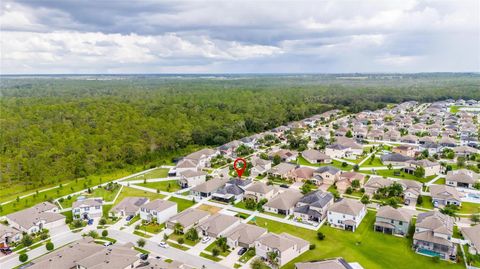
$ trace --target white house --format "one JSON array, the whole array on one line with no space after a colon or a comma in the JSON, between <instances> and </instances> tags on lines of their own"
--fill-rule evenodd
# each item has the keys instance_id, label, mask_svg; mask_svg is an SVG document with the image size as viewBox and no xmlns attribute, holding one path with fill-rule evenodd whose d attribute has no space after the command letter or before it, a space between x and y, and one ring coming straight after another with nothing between
<instances>
[{"instance_id":1,"label":"white house","mask_svg":"<svg viewBox=\"0 0 480 269\"><path fill-rule=\"evenodd\" d=\"M155 220L159 224L163 223L173 216L177 214L177 203L166 200L157 199L150 202L140 206L140 218L143 220L149 221Z\"/></svg>"},{"instance_id":2,"label":"white house","mask_svg":"<svg viewBox=\"0 0 480 269\"><path fill-rule=\"evenodd\" d=\"M330 206L328 210L328 222L331 226L354 232L358 227L365 216L367 211L366 206L357 200L345 198L340 201Z\"/></svg>"},{"instance_id":3,"label":"white house","mask_svg":"<svg viewBox=\"0 0 480 269\"><path fill-rule=\"evenodd\" d=\"M65 224L65 216L59 213L59 208L53 204L48 202L44 202L38 204L33 207L19 211L13 213L6 216L6 219L11 227L20 231L30 234L38 232L44 229L51 229Z\"/></svg>"},{"instance_id":4,"label":"white house","mask_svg":"<svg viewBox=\"0 0 480 269\"><path fill-rule=\"evenodd\" d=\"M103 207L103 200L100 198L91 198L87 199L83 199L75 201L72 205L72 214L74 219L87 219L85 220L101 217L103 212L102 205Z\"/></svg>"},{"instance_id":5,"label":"white house","mask_svg":"<svg viewBox=\"0 0 480 269\"><path fill-rule=\"evenodd\" d=\"M271 233L267 233L255 241L255 247L256 255L264 259L268 259L268 253L273 252L277 253L277 262L280 268L281 267L290 261L299 256L305 252L309 249L309 242L305 240L291 235L287 233L275 234Z\"/></svg>"},{"instance_id":6,"label":"white house","mask_svg":"<svg viewBox=\"0 0 480 269\"><path fill-rule=\"evenodd\" d=\"M179 184L182 188L186 188L196 186L205 182L207 173L201 171L187 170L180 173L180 179L178 180Z\"/></svg>"}]
</instances>

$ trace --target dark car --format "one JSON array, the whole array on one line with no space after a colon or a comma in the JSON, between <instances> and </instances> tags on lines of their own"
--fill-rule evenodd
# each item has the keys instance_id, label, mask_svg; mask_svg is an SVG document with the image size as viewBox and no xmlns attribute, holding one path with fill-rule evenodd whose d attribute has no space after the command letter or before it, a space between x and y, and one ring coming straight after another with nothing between
<instances>
[{"instance_id":1,"label":"dark car","mask_svg":"<svg viewBox=\"0 0 480 269\"><path fill-rule=\"evenodd\" d=\"M92 225L94 221L93 219L89 219L88 221L88 225Z\"/></svg>"},{"instance_id":2,"label":"dark car","mask_svg":"<svg viewBox=\"0 0 480 269\"><path fill-rule=\"evenodd\" d=\"M148 253L144 253L140 255L140 259L143 260L147 260L149 256Z\"/></svg>"},{"instance_id":3,"label":"dark car","mask_svg":"<svg viewBox=\"0 0 480 269\"><path fill-rule=\"evenodd\" d=\"M239 255L243 255L247 250L248 249L244 247L240 249L237 254Z\"/></svg>"},{"instance_id":4,"label":"dark car","mask_svg":"<svg viewBox=\"0 0 480 269\"><path fill-rule=\"evenodd\" d=\"M129 215L128 217L127 215L126 221L130 221L133 217L133 215Z\"/></svg>"},{"instance_id":5,"label":"dark car","mask_svg":"<svg viewBox=\"0 0 480 269\"><path fill-rule=\"evenodd\" d=\"M283 188L289 188L289 185L283 184L281 184L280 187Z\"/></svg>"}]
</instances>

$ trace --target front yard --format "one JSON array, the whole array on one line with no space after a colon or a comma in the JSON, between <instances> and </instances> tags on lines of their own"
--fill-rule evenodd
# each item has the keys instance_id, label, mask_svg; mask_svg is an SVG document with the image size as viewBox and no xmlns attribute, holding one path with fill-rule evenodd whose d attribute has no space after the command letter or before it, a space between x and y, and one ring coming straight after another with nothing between
<instances>
[{"instance_id":1,"label":"front yard","mask_svg":"<svg viewBox=\"0 0 480 269\"><path fill-rule=\"evenodd\" d=\"M319 230L325 235L325 239L321 241L317 239L316 231L309 230L261 218L256 219L257 225L265 227L271 232L277 233L286 232L305 239L316 245L315 250L310 250L293 260L282 268L293 268L296 262L317 260L338 257L343 257L349 262L358 262L365 268L373 269L388 268L394 267L398 269L423 268L463 268L462 264L453 264L446 262L435 263L431 258L415 254L411 248L411 242L409 239L392 236L379 233L373 231L373 224L375 221L375 212L369 212L356 232L354 233L336 229L325 225Z\"/></svg>"},{"instance_id":2,"label":"front yard","mask_svg":"<svg viewBox=\"0 0 480 269\"><path fill-rule=\"evenodd\" d=\"M414 180L424 183L428 182L436 177L436 175L433 175L425 178L419 178L414 175L409 174L402 171L398 169L385 169L383 170L375 170L377 176L388 177L403 179ZM362 170L361 172L363 173L370 174L375 174L370 170Z\"/></svg>"}]
</instances>

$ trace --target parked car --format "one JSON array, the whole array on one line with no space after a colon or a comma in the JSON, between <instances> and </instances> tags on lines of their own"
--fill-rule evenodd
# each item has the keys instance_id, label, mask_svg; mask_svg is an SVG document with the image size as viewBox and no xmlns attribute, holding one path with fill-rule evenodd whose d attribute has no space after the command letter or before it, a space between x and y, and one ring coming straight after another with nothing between
<instances>
[{"instance_id":1,"label":"parked car","mask_svg":"<svg viewBox=\"0 0 480 269\"><path fill-rule=\"evenodd\" d=\"M247 249L248 248L244 247L240 249L237 254L239 255L239 256L244 254L247 250Z\"/></svg>"},{"instance_id":2,"label":"parked car","mask_svg":"<svg viewBox=\"0 0 480 269\"><path fill-rule=\"evenodd\" d=\"M211 238L208 236L206 236L202 238L201 242L204 244L210 241Z\"/></svg>"},{"instance_id":3,"label":"parked car","mask_svg":"<svg viewBox=\"0 0 480 269\"><path fill-rule=\"evenodd\" d=\"M154 257L159 260L162 258L159 256Z\"/></svg>"},{"instance_id":4,"label":"parked car","mask_svg":"<svg viewBox=\"0 0 480 269\"><path fill-rule=\"evenodd\" d=\"M162 242L159 243L159 247L166 248L168 247L168 244L167 243L162 241Z\"/></svg>"},{"instance_id":5,"label":"parked car","mask_svg":"<svg viewBox=\"0 0 480 269\"><path fill-rule=\"evenodd\" d=\"M149 255L147 254L149 253L143 253L140 255L140 259L143 260L147 260Z\"/></svg>"},{"instance_id":6,"label":"parked car","mask_svg":"<svg viewBox=\"0 0 480 269\"><path fill-rule=\"evenodd\" d=\"M283 188L289 188L289 185L285 184L281 184L280 187Z\"/></svg>"},{"instance_id":7,"label":"parked car","mask_svg":"<svg viewBox=\"0 0 480 269\"><path fill-rule=\"evenodd\" d=\"M88 225L92 225L94 221L93 219L89 219L88 221Z\"/></svg>"},{"instance_id":8,"label":"parked car","mask_svg":"<svg viewBox=\"0 0 480 269\"><path fill-rule=\"evenodd\" d=\"M129 215L128 217L127 215L126 221L130 221L133 217L133 215Z\"/></svg>"},{"instance_id":9,"label":"parked car","mask_svg":"<svg viewBox=\"0 0 480 269\"><path fill-rule=\"evenodd\" d=\"M113 243L109 241L105 242L104 245L105 247L113 245Z\"/></svg>"}]
</instances>

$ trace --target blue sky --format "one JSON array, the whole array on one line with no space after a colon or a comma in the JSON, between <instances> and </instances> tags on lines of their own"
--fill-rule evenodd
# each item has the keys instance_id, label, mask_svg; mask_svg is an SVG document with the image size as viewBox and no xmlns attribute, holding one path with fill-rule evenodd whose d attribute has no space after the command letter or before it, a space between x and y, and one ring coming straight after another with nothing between
<instances>
[{"instance_id":1,"label":"blue sky","mask_svg":"<svg viewBox=\"0 0 480 269\"><path fill-rule=\"evenodd\" d=\"M135 4L131 1L41 1L1 1L1 74L71 73L331 73L364 72L449 72L480 71L480 1L472 0L432 1L407 0L317 1L139 1Z\"/></svg>"}]
</instances>

